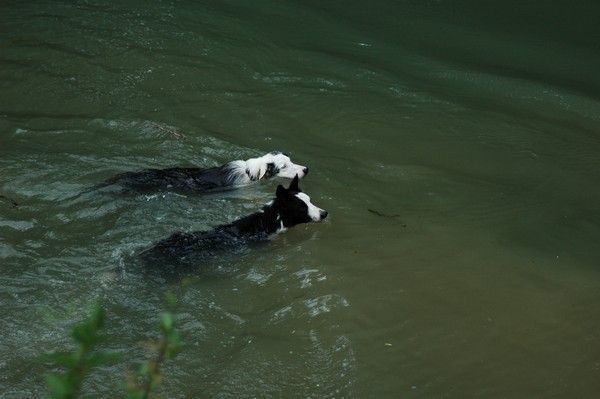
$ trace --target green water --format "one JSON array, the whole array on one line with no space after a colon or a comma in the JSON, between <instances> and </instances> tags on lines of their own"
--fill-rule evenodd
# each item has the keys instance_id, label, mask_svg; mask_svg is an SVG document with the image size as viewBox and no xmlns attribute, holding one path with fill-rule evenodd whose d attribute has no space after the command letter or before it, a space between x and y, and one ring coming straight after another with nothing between
<instances>
[{"instance_id":1,"label":"green water","mask_svg":"<svg viewBox=\"0 0 600 399\"><path fill-rule=\"evenodd\" d=\"M100 301L107 311L108 349L123 352L123 360L88 377L85 391L100 397L123 397L115 383L146 354L139 342L155 339L165 290L177 297L183 346L177 358L165 366L166 378L159 393L168 398L596 398L600 389L600 108L600 8L595 1L557 2L378 1L374 2L306 1L99 1L4 1L0 6L0 196L0 399L44 397L46 364L39 360L42 352L69 349L68 329ZM135 253L173 232L203 230L255 211L272 198L279 180L206 196L167 194L126 196L80 192L119 171L180 165L215 166L233 159L245 159L278 149L312 170L300 184L317 205L331 214L323 223L297 226L255 251L217 256L199 265L187 282L148 275L136 267Z\"/></svg>"}]
</instances>

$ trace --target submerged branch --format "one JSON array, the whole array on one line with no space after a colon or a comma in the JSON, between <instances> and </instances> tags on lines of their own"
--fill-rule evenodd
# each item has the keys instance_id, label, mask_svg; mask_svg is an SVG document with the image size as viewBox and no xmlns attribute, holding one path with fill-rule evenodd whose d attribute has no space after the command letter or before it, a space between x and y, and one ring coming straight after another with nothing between
<instances>
[{"instance_id":1,"label":"submerged branch","mask_svg":"<svg viewBox=\"0 0 600 399\"><path fill-rule=\"evenodd\" d=\"M20 206L16 201L11 198L4 195L0 195L0 199L4 200L8 202L12 205L11 208L19 208Z\"/></svg>"},{"instance_id":2,"label":"submerged branch","mask_svg":"<svg viewBox=\"0 0 600 399\"><path fill-rule=\"evenodd\" d=\"M173 136L178 139L182 140L186 140L187 138L186 136L181 133L178 132L159 125L155 123L151 123L151 126L162 131L167 133Z\"/></svg>"},{"instance_id":3,"label":"submerged branch","mask_svg":"<svg viewBox=\"0 0 600 399\"><path fill-rule=\"evenodd\" d=\"M369 209L371 208L367 209L369 212L381 217L392 218L400 217L402 215L396 214L386 214L373 209Z\"/></svg>"}]
</instances>

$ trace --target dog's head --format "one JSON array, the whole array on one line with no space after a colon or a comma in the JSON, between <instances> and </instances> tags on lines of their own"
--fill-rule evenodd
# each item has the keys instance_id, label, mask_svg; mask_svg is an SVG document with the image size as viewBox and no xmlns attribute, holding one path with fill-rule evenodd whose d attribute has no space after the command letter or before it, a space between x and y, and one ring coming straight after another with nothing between
<instances>
[{"instance_id":1,"label":"dog's head","mask_svg":"<svg viewBox=\"0 0 600 399\"><path fill-rule=\"evenodd\" d=\"M298 176L295 176L290 185L287 189L280 185L277 187L275 203L280 215L283 227L288 228L298 224L312 222L319 222L327 217L328 212L322 209L317 207L310 202L310 197L301 191L298 184Z\"/></svg>"},{"instance_id":2,"label":"dog's head","mask_svg":"<svg viewBox=\"0 0 600 399\"><path fill-rule=\"evenodd\" d=\"M292 163L289 156L277 151L274 151L258 158L253 158L246 161L246 172L251 180L257 180L275 177L293 178L297 176L302 179L308 172L308 168L304 166Z\"/></svg>"}]
</instances>

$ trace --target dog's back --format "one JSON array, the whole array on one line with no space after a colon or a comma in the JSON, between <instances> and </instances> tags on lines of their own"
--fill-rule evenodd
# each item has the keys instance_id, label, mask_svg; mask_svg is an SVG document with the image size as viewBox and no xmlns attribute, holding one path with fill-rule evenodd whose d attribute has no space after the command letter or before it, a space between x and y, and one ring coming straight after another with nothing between
<instances>
[{"instance_id":1,"label":"dog's back","mask_svg":"<svg viewBox=\"0 0 600 399\"><path fill-rule=\"evenodd\" d=\"M218 251L234 252L236 248L245 247L263 241L272 235L285 230L298 224L312 222L319 222L327 217L327 212L313 205L307 195L301 192L298 186L298 177L295 177L287 190L281 185L277 187L276 198L257 212L237 220L229 224L219 226L212 230L185 233L177 232L158 242L152 247L142 253L142 257L155 263L159 260L184 260L190 257L200 259L207 256L211 256Z\"/></svg>"},{"instance_id":2,"label":"dog's back","mask_svg":"<svg viewBox=\"0 0 600 399\"><path fill-rule=\"evenodd\" d=\"M146 169L138 171L126 172L115 175L94 188L99 188L109 186L118 186L126 191L141 192L148 192L172 190L177 191L203 191L230 186L235 184L231 171L232 167L229 163L220 167L208 168L188 168L176 167L164 169Z\"/></svg>"},{"instance_id":3,"label":"dog's back","mask_svg":"<svg viewBox=\"0 0 600 399\"><path fill-rule=\"evenodd\" d=\"M206 231L184 232L177 232L166 238L161 240L151 247L139 254L146 264L152 263L161 266L162 264L175 262L179 264L202 262L204 260L223 254L231 255L243 251L252 245L261 242L268 235L241 236L232 226L221 226L215 229Z\"/></svg>"},{"instance_id":4,"label":"dog's back","mask_svg":"<svg viewBox=\"0 0 600 399\"><path fill-rule=\"evenodd\" d=\"M297 175L302 178L309 172L307 167L292 163L288 156L280 152L275 151L258 158L252 158L246 161L238 160L229 162L221 166L209 168L192 168L176 167L164 169L147 169L136 171L120 173L91 188L89 191L109 186L119 187L126 192L150 192L171 190L185 192L200 192L208 190L236 186L259 180L277 176L291 178Z\"/></svg>"}]
</instances>

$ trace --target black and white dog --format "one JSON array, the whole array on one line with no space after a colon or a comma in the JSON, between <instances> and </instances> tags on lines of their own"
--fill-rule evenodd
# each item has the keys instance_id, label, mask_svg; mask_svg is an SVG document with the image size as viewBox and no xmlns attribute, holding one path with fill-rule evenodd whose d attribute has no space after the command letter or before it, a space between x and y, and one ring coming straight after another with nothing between
<instances>
[{"instance_id":1,"label":"black and white dog","mask_svg":"<svg viewBox=\"0 0 600 399\"><path fill-rule=\"evenodd\" d=\"M186 168L178 167L163 169L146 169L138 171L121 173L94 187L95 189L111 185L117 185L129 191L141 192L169 190L195 192L240 185L259 180L275 177L293 178L297 176L302 179L308 172L308 168L291 162L290 157L276 150L263 156L246 160L238 160L229 162L221 166L209 168Z\"/></svg>"},{"instance_id":2,"label":"black and white dog","mask_svg":"<svg viewBox=\"0 0 600 399\"><path fill-rule=\"evenodd\" d=\"M287 189L280 185L276 189L276 198L266 205L259 211L228 224L222 225L210 230L185 233L181 232L174 233L169 237L160 241L142 253L143 257L147 259L183 259L190 255L204 251L211 253L217 250L221 250L264 240L273 235L284 231L298 224L312 222L319 222L326 218L328 213L312 204L309 196L301 191L298 184L298 177L296 175Z\"/></svg>"}]
</instances>

